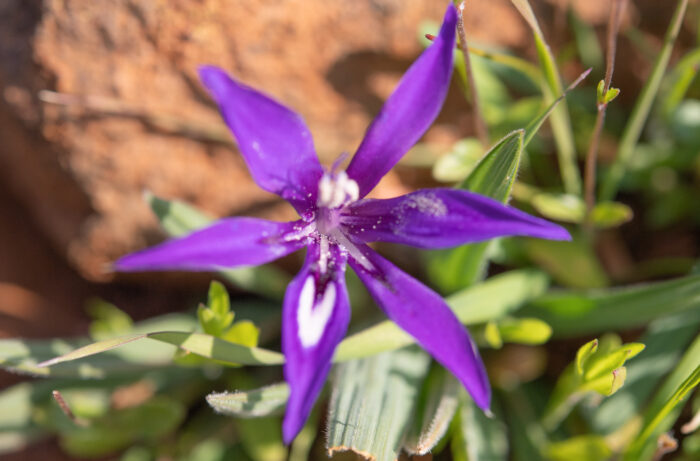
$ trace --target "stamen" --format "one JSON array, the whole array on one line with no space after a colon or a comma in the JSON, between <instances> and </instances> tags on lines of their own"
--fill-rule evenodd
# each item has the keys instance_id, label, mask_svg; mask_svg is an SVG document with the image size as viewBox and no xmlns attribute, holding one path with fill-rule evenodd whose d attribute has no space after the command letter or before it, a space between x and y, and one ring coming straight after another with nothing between
<instances>
[{"instance_id":1,"label":"stamen","mask_svg":"<svg viewBox=\"0 0 700 461\"><path fill-rule=\"evenodd\" d=\"M324 174L319 183L318 206L329 208L336 208L351 202L356 201L359 197L359 187L356 181L350 179L345 171L341 171L334 175L328 173Z\"/></svg>"}]
</instances>

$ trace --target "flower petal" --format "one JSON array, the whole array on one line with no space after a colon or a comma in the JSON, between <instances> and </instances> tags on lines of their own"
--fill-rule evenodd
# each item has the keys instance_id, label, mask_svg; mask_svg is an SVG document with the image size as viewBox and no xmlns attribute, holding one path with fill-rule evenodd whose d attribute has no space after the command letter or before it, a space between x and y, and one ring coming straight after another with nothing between
<instances>
[{"instance_id":1,"label":"flower petal","mask_svg":"<svg viewBox=\"0 0 700 461\"><path fill-rule=\"evenodd\" d=\"M397 198L383 200L367 199L354 203L345 209L340 222L358 240L364 242L382 241L405 244L425 248L442 248L504 236L526 236L556 240L571 240L570 234L563 227L533 216L484 196L459 189L436 188L420 190Z\"/></svg>"},{"instance_id":2,"label":"flower petal","mask_svg":"<svg viewBox=\"0 0 700 461\"><path fill-rule=\"evenodd\" d=\"M123 257L113 264L117 271L164 270L184 270L197 271L216 270L246 265L257 265L277 259L301 248L307 243L308 225L302 221L280 223L259 219L242 217L222 219L205 228L180 238L173 239L161 244Z\"/></svg>"},{"instance_id":3,"label":"flower petal","mask_svg":"<svg viewBox=\"0 0 700 461\"><path fill-rule=\"evenodd\" d=\"M328 264L320 262L322 249L316 243L309 246L305 264L300 272L287 288L283 310L282 348L286 359L284 370L285 378L291 388L283 423L283 436L285 443L289 444L302 428L324 383L331 366L331 361L336 346L345 335L350 318L350 307L345 282L345 259L335 244L325 250L330 252Z\"/></svg>"},{"instance_id":4,"label":"flower petal","mask_svg":"<svg viewBox=\"0 0 700 461\"><path fill-rule=\"evenodd\" d=\"M349 263L365 285L374 299L391 320L416 339L419 344L460 380L479 407L485 410L489 409L491 392L486 372L477 350L467 331L441 297L430 289L396 267L365 245L360 247L373 268L368 270L366 261L361 264L350 257Z\"/></svg>"},{"instance_id":5,"label":"flower petal","mask_svg":"<svg viewBox=\"0 0 700 461\"><path fill-rule=\"evenodd\" d=\"M315 152L312 138L301 116L267 96L234 80L221 69L211 66L204 66L199 69L200 78L218 104L224 118L237 141L240 150L256 183L262 188L279 195L291 203L303 217L315 205L318 185L323 172Z\"/></svg>"},{"instance_id":6,"label":"flower petal","mask_svg":"<svg viewBox=\"0 0 700 461\"><path fill-rule=\"evenodd\" d=\"M450 2L439 34L435 40L421 55L406 72L399 84L368 129L363 140L347 170L349 177L358 183L361 197L365 196L394 165L422 136L438 115L448 90L452 71L457 17L456 9Z\"/></svg>"}]
</instances>

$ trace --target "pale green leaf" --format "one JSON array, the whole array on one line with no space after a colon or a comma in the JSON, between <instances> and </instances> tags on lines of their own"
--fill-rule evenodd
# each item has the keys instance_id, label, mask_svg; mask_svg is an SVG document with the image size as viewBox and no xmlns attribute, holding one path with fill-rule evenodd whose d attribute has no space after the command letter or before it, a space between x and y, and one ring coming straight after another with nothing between
<instances>
[{"instance_id":1,"label":"pale green leaf","mask_svg":"<svg viewBox=\"0 0 700 461\"><path fill-rule=\"evenodd\" d=\"M496 322L498 330L503 342L532 345L537 345L546 343L552 335L552 331L551 327L540 319L532 318L521 318L517 319L511 318L506 318Z\"/></svg>"},{"instance_id":2,"label":"pale green leaf","mask_svg":"<svg viewBox=\"0 0 700 461\"><path fill-rule=\"evenodd\" d=\"M333 382L333 391L329 406L327 448L330 453L352 450L366 458L371 458L377 461L393 461L398 458L404 438L410 427L419 387L427 372L430 361L429 356L415 346L361 360L347 362L337 367Z\"/></svg>"},{"instance_id":3,"label":"pale green leaf","mask_svg":"<svg viewBox=\"0 0 700 461\"><path fill-rule=\"evenodd\" d=\"M219 413L225 414L238 417L249 418L262 417L281 414L286 404L289 394L289 386L285 383L278 383L258 389L243 391L216 393L209 394L206 399L210 406Z\"/></svg>"}]
</instances>

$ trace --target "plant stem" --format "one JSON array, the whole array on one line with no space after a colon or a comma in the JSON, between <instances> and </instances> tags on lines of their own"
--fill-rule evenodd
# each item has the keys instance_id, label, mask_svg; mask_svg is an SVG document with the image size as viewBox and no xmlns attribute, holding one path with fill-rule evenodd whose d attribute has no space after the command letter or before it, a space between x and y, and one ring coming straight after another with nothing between
<instances>
[{"instance_id":1,"label":"plant stem","mask_svg":"<svg viewBox=\"0 0 700 461\"><path fill-rule=\"evenodd\" d=\"M604 180L599 196L600 200L612 200L616 194L623 175L636 146L656 95L669 62L674 43L679 33L688 4L688 0L679 0L665 37L662 49L656 60L651 73L638 99L623 133L616 158Z\"/></svg>"},{"instance_id":2,"label":"plant stem","mask_svg":"<svg viewBox=\"0 0 700 461\"><path fill-rule=\"evenodd\" d=\"M471 65L466 36L466 32L464 22L464 15L465 3L464 1L459 4L459 16L457 28L461 46L460 48L463 55L467 80L471 90L473 114L475 130L478 138L484 147L489 147L489 137L487 127L481 112L478 93Z\"/></svg>"},{"instance_id":3,"label":"plant stem","mask_svg":"<svg viewBox=\"0 0 700 461\"><path fill-rule=\"evenodd\" d=\"M597 101L597 115L594 129L585 164L585 175L584 179L585 187L585 201L586 205L585 224L589 232L592 228L592 213L595 203L596 161L608 102L604 100L602 101ZM602 94L605 97L610 89L614 69L617 39L620 22L627 0L614 0L611 6L607 35L606 67Z\"/></svg>"}]
</instances>

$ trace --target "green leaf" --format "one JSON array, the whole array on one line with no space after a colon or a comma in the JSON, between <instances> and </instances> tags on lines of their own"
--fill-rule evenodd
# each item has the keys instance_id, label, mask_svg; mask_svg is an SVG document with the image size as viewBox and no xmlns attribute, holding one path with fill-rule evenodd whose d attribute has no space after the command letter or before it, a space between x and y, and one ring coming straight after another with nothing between
<instances>
[{"instance_id":1,"label":"green leaf","mask_svg":"<svg viewBox=\"0 0 700 461\"><path fill-rule=\"evenodd\" d=\"M361 360L344 363L337 368L333 382L333 390L329 406L327 446L329 453L351 450L367 458L371 457L377 461L393 461L398 458L404 438L410 427L418 389L428 370L430 359L428 355L415 346Z\"/></svg>"},{"instance_id":2,"label":"green leaf","mask_svg":"<svg viewBox=\"0 0 700 461\"><path fill-rule=\"evenodd\" d=\"M672 280L604 290L596 290L584 293L578 292L562 292L548 294L534 301L518 312L518 316L538 317L552 326L555 337L567 337L591 334L614 330L637 328L646 324L656 318L683 311L696 310L700 308L700 273Z\"/></svg>"},{"instance_id":3,"label":"green leaf","mask_svg":"<svg viewBox=\"0 0 700 461\"><path fill-rule=\"evenodd\" d=\"M430 452L441 440L447 431L458 407L458 393L462 385L442 367L438 366L432 368L423 386L422 395L415 413L411 427L403 446L405 451L410 454L423 455Z\"/></svg>"},{"instance_id":4,"label":"green leaf","mask_svg":"<svg viewBox=\"0 0 700 461\"><path fill-rule=\"evenodd\" d=\"M595 227L601 229L617 227L631 220L633 216L633 210L628 206L618 202L598 202L595 206L592 212L592 220Z\"/></svg>"},{"instance_id":5,"label":"green leaf","mask_svg":"<svg viewBox=\"0 0 700 461\"><path fill-rule=\"evenodd\" d=\"M545 427L552 429L563 420L576 403L585 397L587 393L594 392L606 396L614 394L624 383L626 376L625 362L636 355L644 349L644 345L640 343L621 344L619 337L612 335L608 335L599 342L592 341L581 346L577 352L575 361L567 367L558 380L542 419Z\"/></svg>"},{"instance_id":6,"label":"green leaf","mask_svg":"<svg viewBox=\"0 0 700 461\"><path fill-rule=\"evenodd\" d=\"M507 135L495 144L484 156L471 173L462 183L459 187L504 202L509 197L521 160L525 130L515 130Z\"/></svg>"},{"instance_id":7,"label":"green leaf","mask_svg":"<svg viewBox=\"0 0 700 461\"><path fill-rule=\"evenodd\" d=\"M447 302L462 323L470 325L480 323L499 318L517 309L526 302L544 294L548 286L548 278L538 270L525 269L507 272L491 278L478 285L467 288L447 298ZM392 322L387 320L345 338L338 347L334 358L336 362L369 356L381 352L400 348L413 343L414 339Z\"/></svg>"},{"instance_id":8,"label":"green leaf","mask_svg":"<svg viewBox=\"0 0 700 461\"><path fill-rule=\"evenodd\" d=\"M94 299L88 302L87 309L89 315L94 319L89 328L91 338L98 340L126 334L130 332L133 326L133 322L130 316L112 304L100 299Z\"/></svg>"},{"instance_id":9,"label":"green leaf","mask_svg":"<svg viewBox=\"0 0 700 461\"><path fill-rule=\"evenodd\" d=\"M538 193L531 198L530 203L537 212L550 219L567 222L576 223L582 222L585 214L585 204L581 198L575 195L569 194Z\"/></svg>"},{"instance_id":10,"label":"green leaf","mask_svg":"<svg viewBox=\"0 0 700 461\"><path fill-rule=\"evenodd\" d=\"M678 362L683 352L696 334L700 326L700 309L690 313L682 312L673 316L655 320L650 323L644 335L640 338L640 342L646 345L645 353L626 366L627 376L625 386L614 395L606 399L598 406L591 410L589 419L595 431L604 434L610 434L622 427L625 423L641 413L642 406L647 402L661 380Z\"/></svg>"},{"instance_id":11,"label":"green leaf","mask_svg":"<svg viewBox=\"0 0 700 461\"><path fill-rule=\"evenodd\" d=\"M609 459L612 455L612 451L606 442L604 438L598 435L585 435L571 438L560 442L555 442L550 444L547 449L548 458L553 461L569 461L573 460L580 461L600 461Z\"/></svg>"},{"instance_id":12,"label":"green leaf","mask_svg":"<svg viewBox=\"0 0 700 461\"><path fill-rule=\"evenodd\" d=\"M206 399L210 406L219 413L238 417L249 418L255 418L281 414L285 406L289 396L289 386L285 383L278 383L258 389L247 391L242 391L218 393L212 393L207 396Z\"/></svg>"},{"instance_id":13,"label":"green leaf","mask_svg":"<svg viewBox=\"0 0 700 461\"><path fill-rule=\"evenodd\" d=\"M496 461L508 459L508 439L506 435L506 428L501 418L493 416L489 417L475 405L464 389L460 389L459 396L460 406L453 430L453 436L451 447L453 458L457 461L483 460Z\"/></svg>"},{"instance_id":14,"label":"green leaf","mask_svg":"<svg viewBox=\"0 0 700 461\"><path fill-rule=\"evenodd\" d=\"M170 236L180 236L205 227L213 222L211 218L191 206L179 201L170 201L162 199L150 193L146 193L144 197L147 202L160 221L161 225ZM271 265L254 266L222 271L221 275L234 285L244 290L255 293L267 298L282 299L290 278L286 273Z\"/></svg>"},{"instance_id":15,"label":"green leaf","mask_svg":"<svg viewBox=\"0 0 700 461\"><path fill-rule=\"evenodd\" d=\"M197 312L200 323L205 333L219 337L230 327L234 319L234 314L230 308L230 302L228 294L224 286L220 283L216 281L212 281L209 289L207 306L199 306Z\"/></svg>"},{"instance_id":16,"label":"green leaf","mask_svg":"<svg viewBox=\"0 0 700 461\"><path fill-rule=\"evenodd\" d=\"M552 330L550 326L541 320L533 318L522 318L518 319L512 318L508 318L497 321L497 325L502 342L532 345L537 345L546 343L552 335Z\"/></svg>"}]
</instances>

